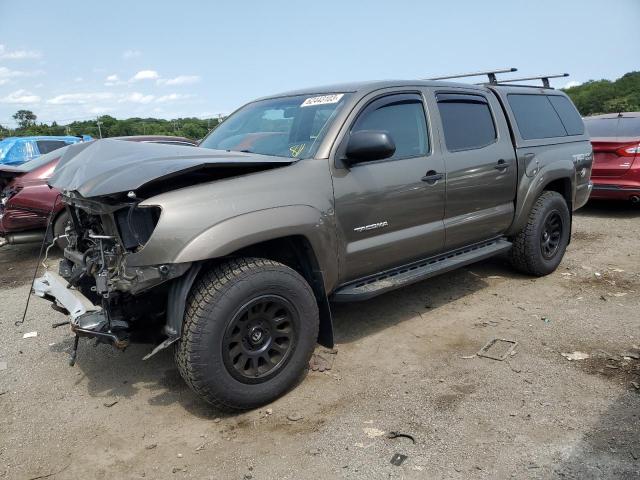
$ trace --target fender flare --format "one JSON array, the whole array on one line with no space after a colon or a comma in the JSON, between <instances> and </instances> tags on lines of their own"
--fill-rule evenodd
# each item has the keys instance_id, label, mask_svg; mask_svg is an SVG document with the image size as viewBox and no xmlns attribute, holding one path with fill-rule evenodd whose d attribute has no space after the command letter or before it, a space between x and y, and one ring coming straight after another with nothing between
<instances>
[{"instance_id":1,"label":"fender flare","mask_svg":"<svg viewBox=\"0 0 640 480\"><path fill-rule=\"evenodd\" d=\"M535 202L539 196L551 182L558 180L570 180L571 187L570 198L572 203L575 198L576 185L575 176L575 168L573 163L569 160L556 162L543 166L537 174L528 182L522 182L516 201L516 211L513 222L506 233L508 235L513 235L520 231L526 223L530 212Z\"/></svg>"}]
</instances>

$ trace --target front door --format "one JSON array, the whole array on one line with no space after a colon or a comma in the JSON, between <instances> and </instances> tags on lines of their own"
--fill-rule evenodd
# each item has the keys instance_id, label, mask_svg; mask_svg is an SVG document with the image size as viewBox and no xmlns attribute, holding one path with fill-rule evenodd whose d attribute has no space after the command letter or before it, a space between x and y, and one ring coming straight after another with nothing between
<instances>
[{"instance_id":1,"label":"front door","mask_svg":"<svg viewBox=\"0 0 640 480\"><path fill-rule=\"evenodd\" d=\"M342 283L441 252L444 244L444 162L438 146L433 144L422 95L416 92L403 92L363 99L359 112L350 118L347 131L338 150L336 167L333 173L336 219L344 257L340 259ZM390 135L396 146L394 155L387 159L356 164L348 168L340 165L339 156L351 133L362 130L384 130Z\"/></svg>"}]
</instances>

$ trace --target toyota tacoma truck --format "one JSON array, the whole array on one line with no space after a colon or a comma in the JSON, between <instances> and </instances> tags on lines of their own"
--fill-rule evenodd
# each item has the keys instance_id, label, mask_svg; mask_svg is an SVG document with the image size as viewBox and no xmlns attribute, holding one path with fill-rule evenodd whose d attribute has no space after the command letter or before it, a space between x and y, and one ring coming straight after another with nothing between
<instances>
[{"instance_id":1,"label":"toyota tacoma truck","mask_svg":"<svg viewBox=\"0 0 640 480\"><path fill-rule=\"evenodd\" d=\"M49 184L59 190L71 221L64 233L68 244L57 271L48 271L34 282L34 292L68 314L75 339L73 361L79 337L90 337L123 349L134 341L156 345L150 353L172 346L181 376L204 400L220 408L247 409L266 404L294 387L303 377L316 344L333 346L331 302L361 301L498 254L508 254L515 269L533 276L547 275L557 268L570 241L572 212L586 203L591 189L592 148L580 116L566 94L546 87L520 86L492 82L476 85L443 81L383 81L306 89L256 100L235 111L196 147L130 143L107 139L71 146L65 151Z\"/></svg>"}]
</instances>

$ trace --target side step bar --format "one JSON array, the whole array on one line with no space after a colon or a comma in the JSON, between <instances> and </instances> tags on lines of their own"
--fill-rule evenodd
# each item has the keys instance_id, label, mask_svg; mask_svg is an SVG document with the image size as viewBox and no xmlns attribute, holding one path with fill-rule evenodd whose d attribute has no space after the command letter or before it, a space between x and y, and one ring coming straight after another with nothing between
<instances>
[{"instance_id":1,"label":"side step bar","mask_svg":"<svg viewBox=\"0 0 640 480\"><path fill-rule=\"evenodd\" d=\"M507 251L512 247L512 243L503 238L499 238L476 244L412 263L404 266L389 270L373 276L367 277L345 285L336 290L330 300L337 302L362 301L392 290L417 282L499 254Z\"/></svg>"}]
</instances>

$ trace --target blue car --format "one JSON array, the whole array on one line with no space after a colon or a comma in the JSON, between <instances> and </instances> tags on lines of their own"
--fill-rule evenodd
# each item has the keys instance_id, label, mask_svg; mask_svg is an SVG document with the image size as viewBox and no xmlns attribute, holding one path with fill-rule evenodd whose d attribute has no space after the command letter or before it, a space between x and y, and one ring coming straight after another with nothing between
<instances>
[{"instance_id":1,"label":"blue car","mask_svg":"<svg viewBox=\"0 0 640 480\"><path fill-rule=\"evenodd\" d=\"M0 141L0 165L7 165L16 166L57 149L65 146L84 141L93 140L88 136L83 136L83 138L72 136L32 136L28 137L8 137Z\"/></svg>"}]
</instances>

